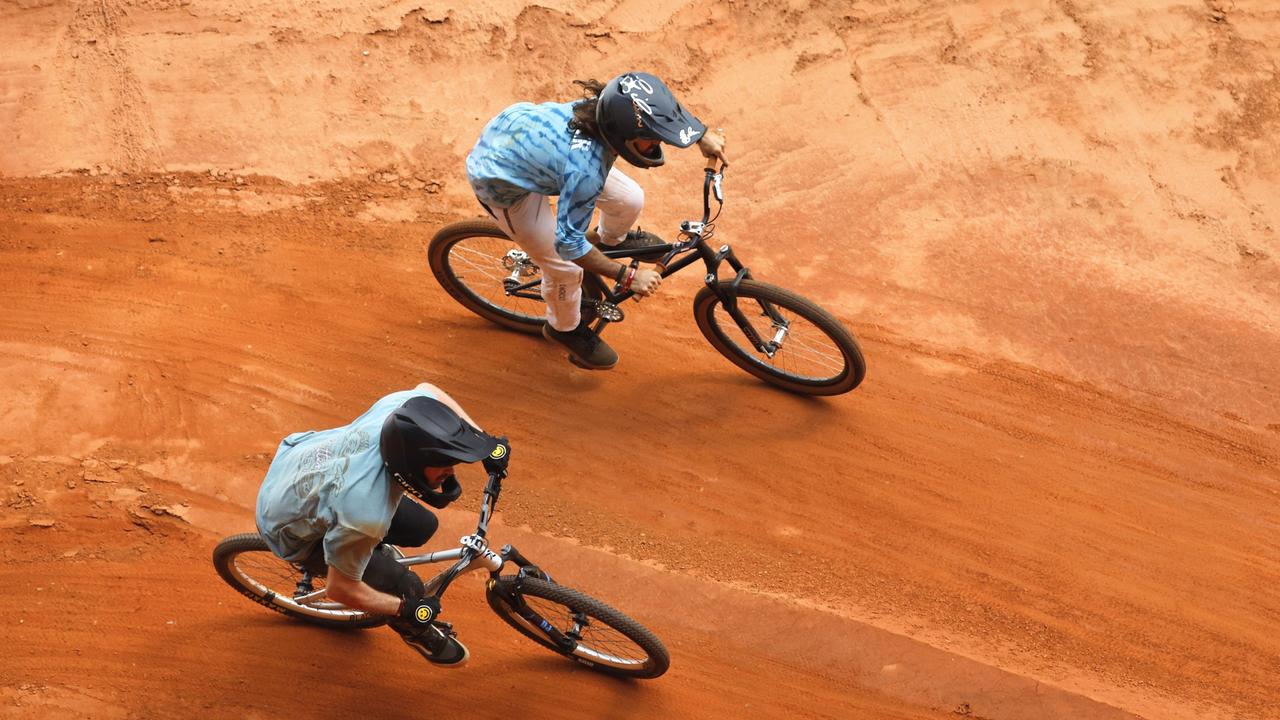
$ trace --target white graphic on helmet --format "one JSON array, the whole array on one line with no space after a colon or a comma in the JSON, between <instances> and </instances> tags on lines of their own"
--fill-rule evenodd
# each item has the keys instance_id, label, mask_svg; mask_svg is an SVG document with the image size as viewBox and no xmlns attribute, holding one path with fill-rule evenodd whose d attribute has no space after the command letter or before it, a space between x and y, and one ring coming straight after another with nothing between
<instances>
[{"instance_id":1,"label":"white graphic on helmet","mask_svg":"<svg viewBox=\"0 0 1280 720\"><path fill-rule=\"evenodd\" d=\"M627 75L619 78L619 88L622 93L630 97L637 113L637 120L640 112L653 116L652 108L646 100L654 94L654 89L646 80ZM643 99L638 93L634 90L638 90L644 94Z\"/></svg>"},{"instance_id":2,"label":"white graphic on helmet","mask_svg":"<svg viewBox=\"0 0 1280 720\"><path fill-rule=\"evenodd\" d=\"M682 144L687 145L690 143L701 134L690 126L680 131L679 136Z\"/></svg>"},{"instance_id":3,"label":"white graphic on helmet","mask_svg":"<svg viewBox=\"0 0 1280 720\"><path fill-rule=\"evenodd\" d=\"M654 91L653 87L645 80L629 75L624 75L619 80L619 86L622 92L634 98L633 89L638 88L643 91L646 96L651 96Z\"/></svg>"}]
</instances>

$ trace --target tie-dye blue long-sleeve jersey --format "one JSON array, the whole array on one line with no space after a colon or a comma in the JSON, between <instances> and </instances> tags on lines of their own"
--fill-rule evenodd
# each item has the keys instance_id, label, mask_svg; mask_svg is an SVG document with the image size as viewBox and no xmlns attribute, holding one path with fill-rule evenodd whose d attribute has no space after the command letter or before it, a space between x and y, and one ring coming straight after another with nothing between
<instances>
[{"instance_id":1,"label":"tie-dye blue long-sleeve jersey","mask_svg":"<svg viewBox=\"0 0 1280 720\"><path fill-rule=\"evenodd\" d=\"M479 200L493 209L511 207L530 193L559 197L557 212L556 251L565 260L574 260L584 255L592 248L585 237L594 208L616 156L602 143L568 127L574 103L554 103L534 104L525 102L509 106L488 123L466 161L468 180Z\"/></svg>"}]
</instances>

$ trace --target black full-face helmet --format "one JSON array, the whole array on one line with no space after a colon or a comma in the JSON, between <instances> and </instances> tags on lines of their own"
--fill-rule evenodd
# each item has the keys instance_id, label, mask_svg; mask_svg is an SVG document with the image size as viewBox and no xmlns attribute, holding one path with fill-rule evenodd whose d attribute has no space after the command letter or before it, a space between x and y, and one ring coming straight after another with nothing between
<instances>
[{"instance_id":1,"label":"black full-face helmet","mask_svg":"<svg viewBox=\"0 0 1280 720\"><path fill-rule=\"evenodd\" d=\"M635 145L635 140L656 140L684 148L696 142L705 132L705 125L682 106L663 82L651 74L630 71L612 79L599 94L596 107L596 123L604 139L617 154L631 164L643 168L659 167L665 162L661 144L657 144L651 152L641 152Z\"/></svg>"},{"instance_id":2,"label":"black full-face helmet","mask_svg":"<svg viewBox=\"0 0 1280 720\"><path fill-rule=\"evenodd\" d=\"M423 474L423 468L442 468L461 463L471 463L489 457L501 444L498 439L476 429L446 405L435 399L421 396L412 398L388 415L382 426L380 438L381 454L388 472L405 490L433 507L443 507L459 497L462 489L455 476L445 478L440 490L430 489Z\"/></svg>"}]
</instances>

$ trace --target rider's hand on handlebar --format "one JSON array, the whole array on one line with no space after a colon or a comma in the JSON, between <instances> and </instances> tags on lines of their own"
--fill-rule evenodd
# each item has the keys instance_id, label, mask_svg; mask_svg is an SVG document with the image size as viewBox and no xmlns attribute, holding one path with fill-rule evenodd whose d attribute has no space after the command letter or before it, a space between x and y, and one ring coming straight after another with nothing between
<instances>
[{"instance_id":1,"label":"rider's hand on handlebar","mask_svg":"<svg viewBox=\"0 0 1280 720\"><path fill-rule=\"evenodd\" d=\"M726 143L725 134L723 128L715 128L707 131L698 141L698 147L705 158L716 159L722 164L722 169L728 167L729 163L724 153Z\"/></svg>"},{"instance_id":2,"label":"rider's hand on handlebar","mask_svg":"<svg viewBox=\"0 0 1280 720\"><path fill-rule=\"evenodd\" d=\"M486 471L491 474L498 474L502 477L506 477L511 451L509 442L506 436L496 437L498 443L497 447L491 452L489 456L484 458L482 463Z\"/></svg>"},{"instance_id":3,"label":"rider's hand on handlebar","mask_svg":"<svg viewBox=\"0 0 1280 720\"><path fill-rule=\"evenodd\" d=\"M655 293L658 289L662 281L662 275L653 269L638 267L635 272L635 275L630 285L630 289L638 295L642 297L647 297Z\"/></svg>"},{"instance_id":4,"label":"rider's hand on handlebar","mask_svg":"<svg viewBox=\"0 0 1280 720\"><path fill-rule=\"evenodd\" d=\"M440 614L441 607L438 598L434 597L415 599L402 598L401 604L397 615L400 620L408 623L411 628L425 627Z\"/></svg>"}]
</instances>

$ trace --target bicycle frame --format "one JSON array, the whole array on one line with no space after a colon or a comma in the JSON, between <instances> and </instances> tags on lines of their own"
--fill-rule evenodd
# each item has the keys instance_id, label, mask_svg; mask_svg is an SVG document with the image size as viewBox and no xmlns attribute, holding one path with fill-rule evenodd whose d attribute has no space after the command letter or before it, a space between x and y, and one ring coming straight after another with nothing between
<instances>
[{"instance_id":1,"label":"bicycle frame","mask_svg":"<svg viewBox=\"0 0 1280 720\"><path fill-rule=\"evenodd\" d=\"M425 554L401 557L397 559L401 565L410 566L456 561L454 565L424 583L426 596L433 596L439 599L452 581L465 572L482 569L488 570L491 576L497 576L508 561L514 563L526 574L534 574L546 578L545 574L520 554L513 545L505 545L498 554L489 549L486 537L488 523L500 494L502 476L498 473L490 473L485 490L478 523L474 533L460 539L460 547ZM322 602L328 591L323 588L292 598L297 603L323 609L334 609L346 607L336 602Z\"/></svg>"},{"instance_id":2,"label":"bicycle frame","mask_svg":"<svg viewBox=\"0 0 1280 720\"><path fill-rule=\"evenodd\" d=\"M438 601L450 584L459 576L471 570L487 570L491 575L485 592L497 592L496 579L507 563L513 563L519 567L516 586L518 592L520 579L531 577L551 581L550 576L520 554L514 546L507 544L497 554L490 549L485 538L489 522L501 491L501 482L505 473L491 472L485 489L479 518L475 532L462 538L458 548L399 558L398 562L406 567L454 560L455 564L424 583L424 597L435 597ZM501 595L506 604L531 627L540 629L552 643L567 653L584 653L584 657L600 659L605 657L588 649L579 650L578 635L582 627L588 624L587 618L575 616L575 627L565 634L528 606L517 592ZM322 609L342 609L347 607L339 603L323 601L328 590L320 589L294 597L294 602Z\"/></svg>"},{"instance_id":3,"label":"bicycle frame","mask_svg":"<svg viewBox=\"0 0 1280 720\"><path fill-rule=\"evenodd\" d=\"M790 324L770 303L759 301L764 314L769 317L777 331L773 338L763 339L738 307L737 300L738 287L744 279L753 279L750 271L736 256L727 243L714 250L707 243L714 235L714 222L724 204L722 186L723 168L719 171L709 165L705 170L703 193L703 215L701 221L681 221L678 241L634 250L611 250L602 248L603 255L613 259L632 259L632 265L639 264L638 255L651 256L662 250L665 254L657 264L664 279L701 260L706 268L705 283L719 298L723 306L756 349L771 358L782 345ZM621 321L624 315L618 305L638 295L617 285L611 289L595 275L588 274L583 281L600 293L602 300L587 300L596 304L597 318L591 328L596 334L600 334L608 323ZM521 270L517 266L505 286L506 295L542 300L538 288L540 280L522 283L517 280ZM719 270L726 261L735 274L729 282L721 282ZM714 218L711 213L711 199L713 195L718 204Z\"/></svg>"}]
</instances>

